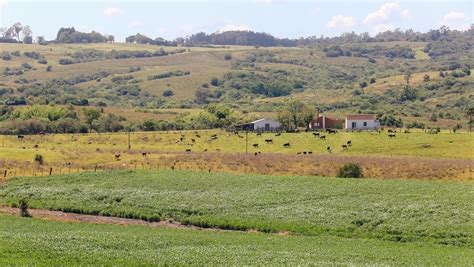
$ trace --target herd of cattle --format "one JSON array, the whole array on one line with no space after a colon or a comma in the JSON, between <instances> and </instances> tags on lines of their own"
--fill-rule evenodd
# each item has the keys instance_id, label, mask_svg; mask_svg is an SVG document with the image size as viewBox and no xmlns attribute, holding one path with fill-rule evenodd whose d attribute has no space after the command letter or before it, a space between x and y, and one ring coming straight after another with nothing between
<instances>
[{"instance_id":1,"label":"herd of cattle","mask_svg":"<svg viewBox=\"0 0 474 267\"><path fill-rule=\"evenodd\" d=\"M326 140L326 135L337 134L339 131L331 129L327 129L322 132L312 132L313 136L321 140ZM274 138L268 138L264 139L266 145L274 145L274 139L280 137L283 133L279 132L274 134ZM196 131L193 136L189 140L192 142L187 144L191 146L194 144L200 139L202 139L200 133ZM219 139L219 134L211 134L207 140L205 139L206 142L211 142ZM350 140L341 145L342 150L346 150L353 145L351 140ZM188 140L183 133L175 143L184 143ZM395 131L388 129L388 138L395 138L396 136ZM115 160L119 161L121 158L121 153L114 153ZM313 151L302 151L300 152L295 152L298 154L313 154ZM290 148L292 143L286 142L281 145L285 148ZM261 145L257 143L252 143L253 148L257 149L261 147ZM238 132L232 133L240 138L245 138L242 134ZM327 145L326 151L332 154L332 147ZM17 135L17 139L23 139L26 137L23 135ZM141 152L142 156L145 157L150 153L147 152ZM186 148L185 151L186 153L192 152L191 148ZM255 156L256 156L262 152L258 151L254 152ZM257 132L256 135L262 137L262 133ZM227 133L225 137L230 137L231 133ZM144 137L144 141L148 141L148 137ZM204 148L203 152L207 152L209 150ZM46 135L43 132L38 135ZM73 141L78 140L73 137L72 138ZM220 149L216 149L216 152L220 152ZM89 141L88 144L92 144L92 141ZM38 144L33 147L38 148ZM378 133L382 133L379 130Z\"/></svg>"}]
</instances>

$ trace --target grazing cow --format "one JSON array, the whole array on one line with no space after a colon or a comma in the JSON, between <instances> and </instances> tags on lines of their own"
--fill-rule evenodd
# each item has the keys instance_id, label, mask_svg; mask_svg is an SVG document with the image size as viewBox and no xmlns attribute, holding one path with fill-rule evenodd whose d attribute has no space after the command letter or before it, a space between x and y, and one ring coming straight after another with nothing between
<instances>
[{"instance_id":1,"label":"grazing cow","mask_svg":"<svg viewBox=\"0 0 474 267\"><path fill-rule=\"evenodd\" d=\"M326 129L326 132L329 134L336 134L337 131L335 130L330 129Z\"/></svg>"},{"instance_id":2,"label":"grazing cow","mask_svg":"<svg viewBox=\"0 0 474 267\"><path fill-rule=\"evenodd\" d=\"M36 144L35 143L34 148L39 148L39 146L40 145Z\"/></svg>"},{"instance_id":3,"label":"grazing cow","mask_svg":"<svg viewBox=\"0 0 474 267\"><path fill-rule=\"evenodd\" d=\"M204 152L207 152L208 150L209 149L204 149Z\"/></svg>"},{"instance_id":4,"label":"grazing cow","mask_svg":"<svg viewBox=\"0 0 474 267\"><path fill-rule=\"evenodd\" d=\"M319 137L320 135L319 131L318 133L314 133L312 134L316 137Z\"/></svg>"},{"instance_id":5,"label":"grazing cow","mask_svg":"<svg viewBox=\"0 0 474 267\"><path fill-rule=\"evenodd\" d=\"M42 131L38 133L39 135L44 136L45 134L46 133Z\"/></svg>"},{"instance_id":6,"label":"grazing cow","mask_svg":"<svg viewBox=\"0 0 474 267\"><path fill-rule=\"evenodd\" d=\"M185 152L191 152L191 149L186 149Z\"/></svg>"},{"instance_id":7,"label":"grazing cow","mask_svg":"<svg viewBox=\"0 0 474 267\"><path fill-rule=\"evenodd\" d=\"M395 131L396 130L388 129L388 133L394 133Z\"/></svg>"},{"instance_id":8,"label":"grazing cow","mask_svg":"<svg viewBox=\"0 0 474 267\"><path fill-rule=\"evenodd\" d=\"M281 136L281 133L277 133L277 134L274 135L276 136Z\"/></svg>"},{"instance_id":9,"label":"grazing cow","mask_svg":"<svg viewBox=\"0 0 474 267\"><path fill-rule=\"evenodd\" d=\"M351 146L352 144L351 140L347 141L347 146Z\"/></svg>"},{"instance_id":10,"label":"grazing cow","mask_svg":"<svg viewBox=\"0 0 474 267\"><path fill-rule=\"evenodd\" d=\"M92 141L88 141L88 144L92 144L94 142Z\"/></svg>"},{"instance_id":11,"label":"grazing cow","mask_svg":"<svg viewBox=\"0 0 474 267\"><path fill-rule=\"evenodd\" d=\"M244 136L240 135L237 136L240 138L244 138Z\"/></svg>"},{"instance_id":12,"label":"grazing cow","mask_svg":"<svg viewBox=\"0 0 474 267\"><path fill-rule=\"evenodd\" d=\"M268 144L273 144L273 140L271 139L265 139L265 142Z\"/></svg>"},{"instance_id":13,"label":"grazing cow","mask_svg":"<svg viewBox=\"0 0 474 267\"><path fill-rule=\"evenodd\" d=\"M96 148L96 152L99 152L101 150L98 148Z\"/></svg>"},{"instance_id":14,"label":"grazing cow","mask_svg":"<svg viewBox=\"0 0 474 267\"><path fill-rule=\"evenodd\" d=\"M303 151L303 154L307 154L307 152L305 151Z\"/></svg>"},{"instance_id":15,"label":"grazing cow","mask_svg":"<svg viewBox=\"0 0 474 267\"><path fill-rule=\"evenodd\" d=\"M312 151L308 151L308 154L313 154L313 152Z\"/></svg>"},{"instance_id":16,"label":"grazing cow","mask_svg":"<svg viewBox=\"0 0 474 267\"><path fill-rule=\"evenodd\" d=\"M212 136L211 134L211 138L215 138L213 137L217 138L217 134L213 134Z\"/></svg>"},{"instance_id":17,"label":"grazing cow","mask_svg":"<svg viewBox=\"0 0 474 267\"><path fill-rule=\"evenodd\" d=\"M114 156L116 161L119 161L121 156L121 154L119 153L115 153Z\"/></svg>"},{"instance_id":18,"label":"grazing cow","mask_svg":"<svg viewBox=\"0 0 474 267\"><path fill-rule=\"evenodd\" d=\"M297 152L298 155L302 154L300 153L302 152Z\"/></svg>"},{"instance_id":19,"label":"grazing cow","mask_svg":"<svg viewBox=\"0 0 474 267\"><path fill-rule=\"evenodd\" d=\"M143 152L141 153L143 157L146 157L147 156L147 152Z\"/></svg>"},{"instance_id":20,"label":"grazing cow","mask_svg":"<svg viewBox=\"0 0 474 267\"><path fill-rule=\"evenodd\" d=\"M17 135L17 138L19 139L23 139L26 137L23 135Z\"/></svg>"},{"instance_id":21,"label":"grazing cow","mask_svg":"<svg viewBox=\"0 0 474 267\"><path fill-rule=\"evenodd\" d=\"M196 140L195 139L191 139L192 143L195 143Z\"/></svg>"},{"instance_id":22,"label":"grazing cow","mask_svg":"<svg viewBox=\"0 0 474 267\"><path fill-rule=\"evenodd\" d=\"M253 144L253 147L258 148L260 146L257 144Z\"/></svg>"},{"instance_id":23,"label":"grazing cow","mask_svg":"<svg viewBox=\"0 0 474 267\"><path fill-rule=\"evenodd\" d=\"M322 141L323 138L325 141L326 137L323 135L319 137Z\"/></svg>"},{"instance_id":24,"label":"grazing cow","mask_svg":"<svg viewBox=\"0 0 474 267\"><path fill-rule=\"evenodd\" d=\"M180 137L180 142L183 142L184 141L184 137Z\"/></svg>"},{"instance_id":25,"label":"grazing cow","mask_svg":"<svg viewBox=\"0 0 474 267\"><path fill-rule=\"evenodd\" d=\"M282 147L290 147L290 143L286 143L282 145L284 146Z\"/></svg>"},{"instance_id":26,"label":"grazing cow","mask_svg":"<svg viewBox=\"0 0 474 267\"><path fill-rule=\"evenodd\" d=\"M23 145L22 149L26 149L25 145L24 147Z\"/></svg>"},{"instance_id":27,"label":"grazing cow","mask_svg":"<svg viewBox=\"0 0 474 267\"><path fill-rule=\"evenodd\" d=\"M256 136L262 136L262 133L260 132L258 132L257 131Z\"/></svg>"},{"instance_id":28,"label":"grazing cow","mask_svg":"<svg viewBox=\"0 0 474 267\"><path fill-rule=\"evenodd\" d=\"M405 130L404 133L410 133L410 131L409 130Z\"/></svg>"},{"instance_id":29,"label":"grazing cow","mask_svg":"<svg viewBox=\"0 0 474 267\"><path fill-rule=\"evenodd\" d=\"M330 154L332 151L330 146L328 146L327 149L327 150Z\"/></svg>"},{"instance_id":30,"label":"grazing cow","mask_svg":"<svg viewBox=\"0 0 474 267\"><path fill-rule=\"evenodd\" d=\"M259 154L256 152L253 154L256 156Z\"/></svg>"},{"instance_id":31,"label":"grazing cow","mask_svg":"<svg viewBox=\"0 0 474 267\"><path fill-rule=\"evenodd\" d=\"M239 132L237 131L234 132L235 135L239 135Z\"/></svg>"},{"instance_id":32,"label":"grazing cow","mask_svg":"<svg viewBox=\"0 0 474 267\"><path fill-rule=\"evenodd\" d=\"M198 138L202 137L198 134L196 134L196 137Z\"/></svg>"},{"instance_id":33,"label":"grazing cow","mask_svg":"<svg viewBox=\"0 0 474 267\"><path fill-rule=\"evenodd\" d=\"M397 136L394 134L389 134L388 136L391 138L395 138Z\"/></svg>"},{"instance_id":34,"label":"grazing cow","mask_svg":"<svg viewBox=\"0 0 474 267\"><path fill-rule=\"evenodd\" d=\"M343 150L347 150L348 148L348 146L346 145L342 145Z\"/></svg>"}]
</instances>

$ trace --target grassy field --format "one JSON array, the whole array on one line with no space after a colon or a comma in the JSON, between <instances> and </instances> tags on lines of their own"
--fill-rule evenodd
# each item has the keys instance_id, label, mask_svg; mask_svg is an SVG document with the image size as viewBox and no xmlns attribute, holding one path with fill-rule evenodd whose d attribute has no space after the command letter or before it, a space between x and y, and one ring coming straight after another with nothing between
<instances>
[{"instance_id":1,"label":"grassy field","mask_svg":"<svg viewBox=\"0 0 474 267\"><path fill-rule=\"evenodd\" d=\"M50 166L56 169L70 166L89 170L97 165L124 165L128 166L145 165L150 168L169 167L181 162L183 168L192 169L210 168L225 171L247 171L261 173L272 173L334 176L339 164L352 161L362 163L369 178L421 178L472 179L472 167L474 140L469 132L429 134L423 132L397 133L397 138L391 139L384 133L363 132L359 133L341 132L334 135L327 135L325 140L314 137L312 133L300 133L296 134L284 133L280 136L270 133L264 133L261 137L253 133L248 134L248 152L254 159L254 163L244 158L246 148L245 133L236 134L218 130L209 131L155 132L131 132L131 150L128 150L128 133L30 136L20 139L15 136L0 136L0 167L9 170L9 178L14 174L33 175L33 168L45 168ZM44 157L43 167L35 165L34 158L37 153ZM347 150L341 147L349 141L353 143ZM115 159L115 153L121 153L120 162ZM210 137L215 134L219 137L211 142ZM265 139L272 139L274 144L268 144ZM282 147L284 143L291 143L289 148ZM184 153L189 148L192 153ZM331 147L331 154L326 148ZM258 157L252 155L259 152ZM255 166L248 169L249 164ZM141 153L147 153L145 158Z\"/></svg>"},{"instance_id":2,"label":"grassy field","mask_svg":"<svg viewBox=\"0 0 474 267\"><path fill-rule=\"evenodd\" d=\"M0 214L0 265L77 265L126 265L133 262L143 265L263 265L275 264L282 265L306 265L310 264L321 265L444 265L469 266L474 259L471 249L419 243L398 243L387 241L343 238L325 235L314 237L272 235L256 233L238 233L157 228L150 228L139 226L117 226L76 223L53 222L34 219L17 218Z\"/></svg>"},{"instance_id":3,"label":"grassy field","mask_svg":"<svg viewBox=\"0 0 474 267\"><path fill-rule=\"evenodd\" d=\"M472 216L474 188L472 182L436 182L401 180L390 181L287 176L242 175L230 174L213 174L175 170L155 172L143 171L129 171L12 179L0 185L0 204L15 205L22 198L28 199L31 207L80 213L143 219L153 221L169 219L190 225L236 230L256 230L264 232L286 232L297 235L311 236L325 234L342 237L365 238L398 242L419 242L473 248L473 233Z\"/></svg>"}]
</instances>

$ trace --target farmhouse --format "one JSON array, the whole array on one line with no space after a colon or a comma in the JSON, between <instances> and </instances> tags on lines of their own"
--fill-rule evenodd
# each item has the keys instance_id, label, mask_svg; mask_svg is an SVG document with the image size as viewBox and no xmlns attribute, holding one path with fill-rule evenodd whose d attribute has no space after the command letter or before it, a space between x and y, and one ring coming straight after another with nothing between
<instances>
[{"instance_id":1,"label":"farmhouse","mask_svg":"<svg viewBox=\"0 0 474 267\"><path fill-rule=\"evenodd\" d=\"M348 130L372 130L379 129L380 127L380 122L376 120L374 115L372 114L359 114L355 115L347 115L345 121L345 129Z\"/></svg>"},{"instance_id":2,"label":"farmhouse","mask_svg":"<svg viewBox=\"0 0 474 267\"><path fill-rule=\"evenodd\" d=\"M280 127L280 123L277 121L265 118L263 118L246 124L238 125L236 127L237 129L251 131L260 131L258 132L265 131L277 131Z\"/></svg>"},{"instance_id":3,"label":"farmhouse","mask_svg":"<svg viewBox=\"0 0 474 267\"><path fill-rule=\"evenodd\" d=\"M328 117L323 114L318 114L317 117L312 120L309 124L309 130L325 129L329 128L330 129L342 129L344 124L344 120L335 119Z\"/></svg>"}]
</instances>

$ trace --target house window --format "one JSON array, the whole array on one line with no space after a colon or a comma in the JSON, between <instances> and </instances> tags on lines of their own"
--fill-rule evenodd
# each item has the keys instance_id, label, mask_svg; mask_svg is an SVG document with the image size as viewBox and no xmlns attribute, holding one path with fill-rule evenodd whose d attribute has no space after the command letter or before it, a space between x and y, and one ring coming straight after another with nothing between
<instances>
[{"instance_id":1,"label":"house window","mask_svg":"<svg viewBox=\"0 0 474 267\"><path fill-rule=\"evenodd\" d=\"M270 130L270 124L266 123L268 124L265 124L265 130L268 131Z\"/></svg>"},{"instance_id":2,"label":"house window","mask_svg":"<svg viewBox=\"0 0 474 267\"><path fill-rule=\"evenodd\" d=\"M366 127L367 126L367 122L363 122L363 126Z\"/></svg>"},{"instance_id":3,"label":"house window","mask_svg":"<svg viewBox=\"0 0 474 267\"><path fill-rule=\"evenodd\" d=\"M352 127L350 128L356 128L357 126L356 122L352 122Z\"/></svg>"}]
</instances>

